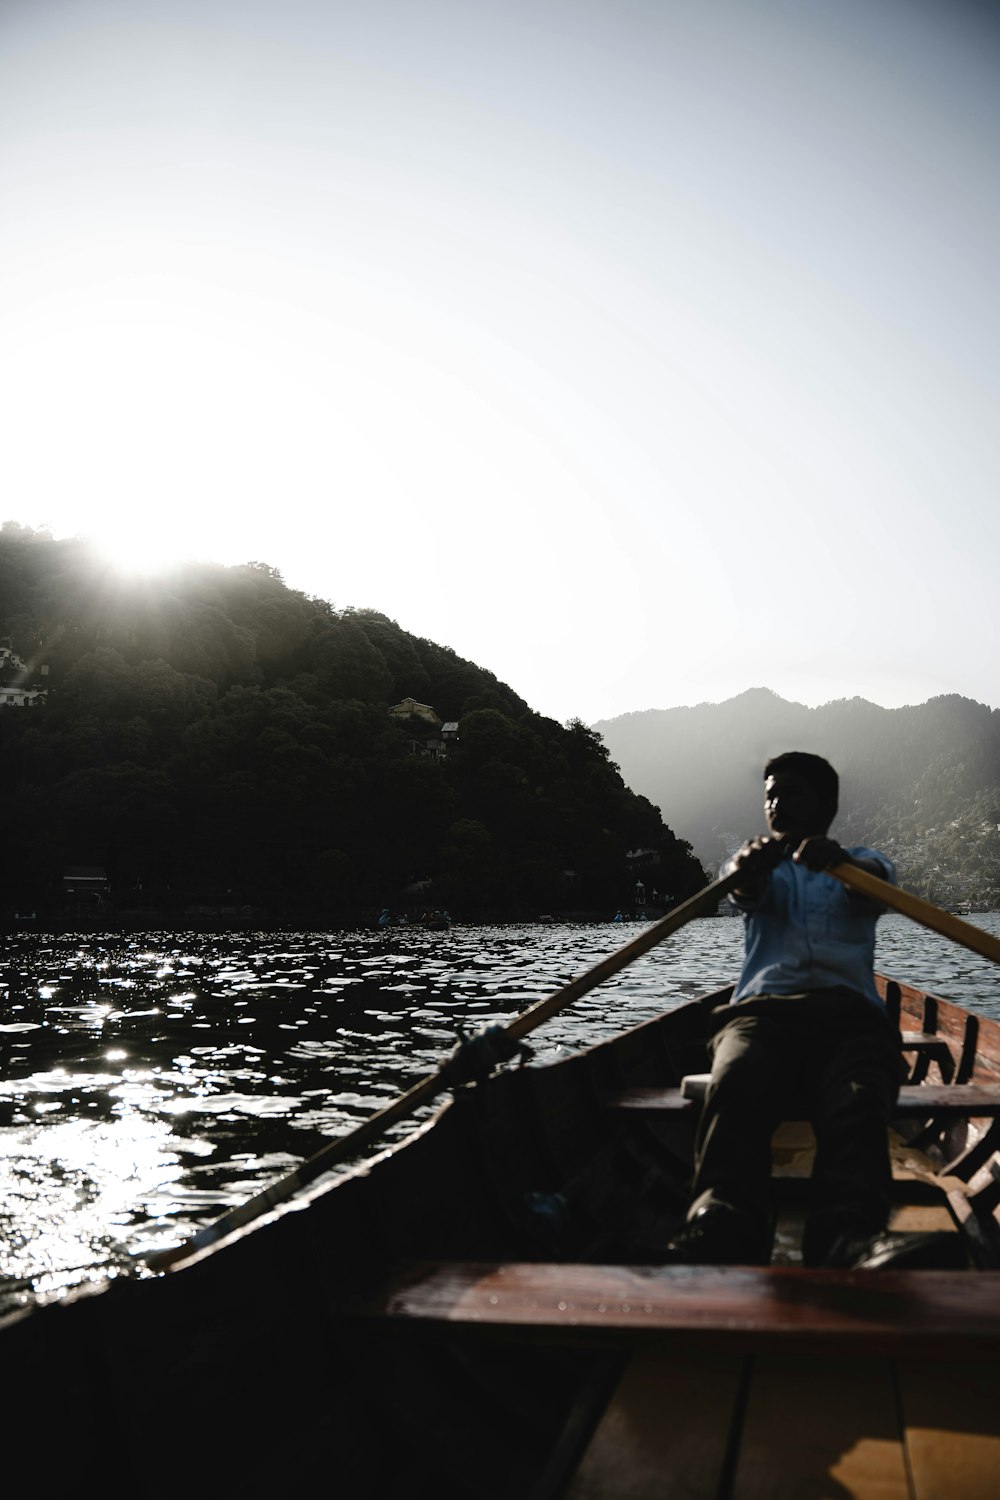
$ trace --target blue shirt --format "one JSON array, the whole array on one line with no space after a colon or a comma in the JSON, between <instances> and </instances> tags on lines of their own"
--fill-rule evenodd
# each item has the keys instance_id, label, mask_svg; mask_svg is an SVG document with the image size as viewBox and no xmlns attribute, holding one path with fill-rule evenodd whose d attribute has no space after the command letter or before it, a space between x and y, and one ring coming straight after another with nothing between
<instances>
[{"instance_id":1,"label":"blue shirt","mask_svg":"<svg viewBox=\"0 0 1000 1500\"><path fill-rule=\"evenodd\" d=\"M787 858L773 870L756 902L732 895L730 899L743 910L745 925L745 959L732 1003L760 995L797 995L824 988L845 986L881 1006L874 982L875 925L882 909L866 898L851 894L837 878L824 872L815 872ZM852 846L844 851L856 858L880 864L885 880L895 883L895 867L886 856L866 847Z\"/></svg>"}]
</instances>

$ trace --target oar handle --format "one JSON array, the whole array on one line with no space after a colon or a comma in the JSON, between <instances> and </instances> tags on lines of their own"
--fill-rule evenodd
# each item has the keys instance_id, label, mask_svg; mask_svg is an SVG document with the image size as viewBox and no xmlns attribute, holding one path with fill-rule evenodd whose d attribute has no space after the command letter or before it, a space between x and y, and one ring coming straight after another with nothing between
<instances>
[{"instance_id":1,"label":"oar handle","mask_svg":"<svg viewBox=\"0 0 1000 1500\"><path fill-rule=\"evenodd\" d=\"M399 1119L406 1116L450 1086L450 1063L445 1064L390 1104L320 1150L293 1171L199 1231L182 1245L148 1255L144 1261L151 1270L163 1271L182 1260L186 1260L283 1203L338 1164L355 1156ZM643 928L639 935L553 994L509 1021L503 1029L514 1040L518 1040L582 996L592 990L693 919L715 909L722 898L736 886L739 876L733 874L714 882L657 921Z\"/></svg>"},{"instance_id":2,"label":"oar handle","mask_svg":"<svg viewBox=\"0 0 1000 1500\"><path fill-rule=\"evenodd\" d=\"M981 955L1000 964L1000 939L978 927L852 864L843 863L831 867L827 873L834 875L850 888L881 903Z\"/></svg>"}]
</instances>

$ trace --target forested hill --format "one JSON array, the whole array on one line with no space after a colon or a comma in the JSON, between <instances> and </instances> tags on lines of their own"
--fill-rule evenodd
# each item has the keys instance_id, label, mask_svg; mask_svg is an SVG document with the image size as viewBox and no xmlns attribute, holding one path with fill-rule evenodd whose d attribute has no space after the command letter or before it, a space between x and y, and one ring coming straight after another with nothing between
<instances>
[{"instance_id":1,"label":"forested hill","mask_svg":"<svg viewBox=\"0 0 1000 1500\"><path fill-rule=\"evenodd\" d=\"M646 799L628 790L596 734L579 722L564 727L533 712L511 688L446 647L412 636L374 609L340 609L292 590L267 565L187 566L163 578L124 582L82 541L58 541L7 522L0 533L0 686L45 694L23 706L0 706L0 771L4 793L4 853L0 910L33 905L51 910L63 900L65 870L90 865L106 870L115 907L182 912L195 906L252 908L277 921L348 920L382 906L446 905L462 916L527 915L576 909L612 912L630 899L635 873L626 852L649 849L643 878L676 897L702 886L705 872ZM390 714L406 698L433 711Z\"/></svg>"},{"instance_id":2,"label":"forested hill","mask_svg":"<svg viewBox=\"0 0 1000 1500\"><path fill-rule=\"evenodd\" d=\"M630 714L595 725L630 786L656 801L673 828L712 869L744 836L763 830L761 769L767 756L789 749L810 750L828 757L841 775L841 811L832 832L845 843L865 843L884 849L897 861L900 882L944 905L966 900L979 907L1000 907L1000 712L959 696L939 696L921 705L888 710L860 698L836 701L814 709L784 700L766 689L754 689L723 703Z\"/></svg>"}]
</instances>

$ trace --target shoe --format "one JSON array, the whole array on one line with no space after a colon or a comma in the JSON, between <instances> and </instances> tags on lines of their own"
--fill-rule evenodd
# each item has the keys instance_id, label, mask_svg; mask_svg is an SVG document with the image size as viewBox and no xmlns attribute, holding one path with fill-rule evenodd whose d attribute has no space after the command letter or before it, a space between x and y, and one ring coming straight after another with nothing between
<instances>
[{"instance_id":1,"label":"shoe","mask_svg":"<svg viewBox=\"0 0 1000 1500\"><path fill-rule=\"evenodd\" d=\"M864 1238L842 1236L834 1242L823 1262L823 1266L856 1269L935 1269L950 1270L967 1268L970 1263L963 1239L959 1234L945 1231L918 1233L894 1233L884 1231Z\"/></svg>"},{"instance_id":2,"label":"shoe","mask_svg":"<svg viewBox=\"0 0 1000 1500\"><path fill-rule=\"evenodd\" d=\"M730 1208L720 1205L711 1205L698 1211L682 1230L671 1239L657 1258L659 1263L665 1265L757 1265L766 1263L768 1257L751 1249L750 1238L738 1214Z\"/></svg>"}]
</instances>

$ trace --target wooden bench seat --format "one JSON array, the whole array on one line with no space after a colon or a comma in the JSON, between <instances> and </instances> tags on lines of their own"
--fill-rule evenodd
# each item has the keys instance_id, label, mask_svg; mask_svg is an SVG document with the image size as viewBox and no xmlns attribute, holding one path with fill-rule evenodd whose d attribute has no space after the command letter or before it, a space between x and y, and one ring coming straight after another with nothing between
<instances>
[{"instance_id":1,"label":"wooden bench seat","mask_svg":"<svg viewBox=\"0 0 1000 1500\"><path fill-rule=\"evenodd\" d=\"M1000 1086L968 1083L902 1086L892 1118L902 1129L902 1122L911 1122L906 1138L910 1150L917 1151L928 1136L940 1136L943 1141L951 1121L990 1120L977 1136L933 1175L895 1170L893 1174L893 1203L911 1206L932 1205L940 1198L956 1227L964 1234L978 1266L1000 1267ZM605 1102L614 1109L650 1115L699 1110L711 1076L707 1074L686 1075L679 1088L635 1087L609 1097ZM804 1164L794 1160L774 1174L776 1202L787 1209L797 1201L797 1190L808 1182ZM921 1127L913 1134L913 1121Z\"/></svg>"},{"instance_id":2,"label":"wooden bench seat","mask_svg":"<svg viewBox=\"0 0 1000 1500\"><path fill-rule=\"evenodd\" d=\"M1000 1272L805 1272L781 1268L648 1268L570 1264L429 1262L406 1266L358 1311L360 1317L392 1321L399 1329L445 1323L478 1339L493 1330L505 1339L600 1338L629 1356L620 1379L566 1476L566 1500L692 1500L799 1500L806 1495L837 1495L846 1500L968 1500L996 1493L1000 1462Z\"/></svg>"},{"instance_id":3,"label":"wooden bench seat","mask_svg":"<svg viewBox=\"0 0 1000 1500\"><path fill-rule=\"evenodd\" d=\"M968 1118L1000 1117L1000 1087L974 1084L924 1084L901 1087L894 1113L894 1118L919 1120L946 1116ZM680 1088L639 1087L628 1089L610 1097L607 1102L613 1108L650 1112L694 1110L700 1107L710 1074L687 1075Z\"/></svg>"},{"instance_id":4,"label":"wooden bench seat","mask_svg":"<svg viewBox=\"0 0 1000 1500\"><path fill-rule=\"evenodd\" d=\"M1000 1355L1000 1271L806 1271L790 1267L639 1267L557 1263L428 1262L409 1264L356 1310L362 1317L607 1335L630 1343L633 1338L666 1337L707 1347L764 1352L844 1349L854 1353L942 1355L950 1351Z\"/></svg>"}]
</instances>

